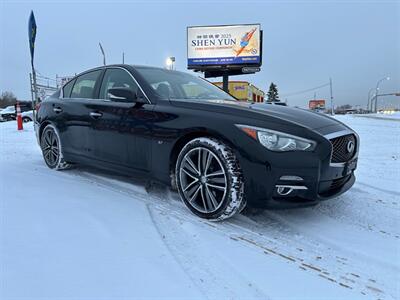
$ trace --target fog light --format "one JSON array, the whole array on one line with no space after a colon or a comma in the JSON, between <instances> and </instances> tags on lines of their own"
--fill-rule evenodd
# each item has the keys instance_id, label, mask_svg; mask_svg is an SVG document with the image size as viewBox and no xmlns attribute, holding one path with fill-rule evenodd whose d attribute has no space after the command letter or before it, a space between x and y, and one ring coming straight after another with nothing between
<instances>
[{"instance_id":1,"label":"fog light","mask_svg":"<svg viewBox=\"0 0 400 300\"><path fill-rule=\"evenodd\" d=\"M283 185L280 184L276 185L278 195L284 196L288 195L294 190L307 190L309 189L305 186L293 185Z\"/></svg>"},{"instance_id":2,"label":"fog light","mask_svg":"<svg viewBox=\"0 0 400 300\"><path fill-rule=\"evenodd\" d=\"M282 196L285 196L291 193L293 190L292 188L284 187L278 187L277 189L277 193Z\"/></svg>"}]
</instances>

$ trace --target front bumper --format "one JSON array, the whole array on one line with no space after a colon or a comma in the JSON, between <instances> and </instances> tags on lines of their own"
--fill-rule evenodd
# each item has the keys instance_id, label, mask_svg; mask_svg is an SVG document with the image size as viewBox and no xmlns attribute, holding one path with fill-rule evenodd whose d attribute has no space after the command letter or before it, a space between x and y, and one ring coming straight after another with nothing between
<instances>
[{"instance_id":1,"label":"front bumper","mask_svg":"<svg viewBox=\"0 0 400 300\"><path fill-rule=\"evenodd\" d=\"M337 164L331 162L331 157L332 147L328 139L319 144L319 150L312 152L297 152L273 154L264 157L260 160L251 160L242 157L241 165L243 170L245 181L245 193L247 200L249 206L264 208L279 208L302 207L312 206L322 201L336 197L350 189L355 181L355 172L357 165L359 140L356 134L352 132L357 138L357 151L349 162Z\"/></svg>"},{"instance_id":2,"label":"front bumper","mask_svg":"<svg viewBox=\"0 0 400 300\"><path fill-rule=\"evenodd\" d=\"M350 189L353 185L356 177L354 173L355 169L349 171L344 167L339 169L335 167L334 172L338 172L338 176L327 179L321 180L317 170L314 174L308 170L302 173L302 170L294 169L288 174L289 169L284 172L262 172L267 176L273 173L277 174L270 178L267 183L258 182L252 179L248 183L245 177L245 188L247 200L250 206L264 208L279 208L302 207L312 206L322 201L336 197ZM281 178L289 174L294 174L304 180L282 180ZM290 188L290 193L286 194ZM344 172L348 175L343 176Z\"/></svg>"}]
</instances>

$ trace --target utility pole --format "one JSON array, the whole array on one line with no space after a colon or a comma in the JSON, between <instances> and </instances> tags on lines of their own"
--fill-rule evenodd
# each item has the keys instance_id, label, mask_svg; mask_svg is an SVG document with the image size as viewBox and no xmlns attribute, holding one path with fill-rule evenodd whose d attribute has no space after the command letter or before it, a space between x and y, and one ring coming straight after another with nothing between
<instances>
[{"instance_id":1,"label":"utility pole","mask_svg":"<svg viewBox=\"0 0 400 300\"><path fill-rule=\"evenodd\" d=\"M330 100L331 104L331 115L334 115L333 97L332 86L332 79L330 78L329 77L330 81L330 98L331 102Z\"/></svg>"},{"instance_id":2,"label":"utility pole","mask_svg":"<svg viewBox=\"0 0 400 300\"><path fill-rule=\"evenodd\" d=\"M124 64L124 51L122 54L122 64Z\"/></svg>"},{"instance_id":3,"label":"utility pole","mask_svg":"<svg viewBox=\"0 0 400 300\"><path fill-rule=\"evenodd\" d=\"M99 41L99 46L103 56L103 65L106 65L106 60L104 51L102 46L100 42Z\"/></svg>"}]
</instances>

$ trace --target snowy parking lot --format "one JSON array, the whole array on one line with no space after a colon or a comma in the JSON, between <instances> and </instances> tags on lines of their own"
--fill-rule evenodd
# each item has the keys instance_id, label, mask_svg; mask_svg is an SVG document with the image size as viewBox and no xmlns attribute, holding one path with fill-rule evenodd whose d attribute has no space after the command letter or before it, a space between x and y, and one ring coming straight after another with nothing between
<instances>
[{"instance_id":1,"label":"snowy parking lot","mask_svg":"<svg viewBox=\"0 0 400 300\"><path fill-rule=\"evenodd\" d=\"M225 222L213 223L195 217L181 203L177 194L164 187L155 186L146 190L144 180L140 178L129 178L77 166L71 170L61 171L50 170L44 163L31 123L25 125L24 131L18 133L15 121L0 124L0 299L136 299L151 298L218 299L400 299L400 120L369 118L348 115L336 117L359 132L361 143L356 183L351 190L335 199L329 200L312 208L272 211L248 211Z\"/></svg>"}]
</instances>

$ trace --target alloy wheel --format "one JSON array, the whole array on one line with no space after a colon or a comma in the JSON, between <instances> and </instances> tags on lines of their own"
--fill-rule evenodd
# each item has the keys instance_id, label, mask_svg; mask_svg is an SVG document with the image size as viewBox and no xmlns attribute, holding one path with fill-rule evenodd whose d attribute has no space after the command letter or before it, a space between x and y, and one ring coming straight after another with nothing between
<instances>
[{"instance_id":1,"label":"alloy wheel","mask_svg":"<svg viewBox=\"0 0 400 300\"><path fill-rule=\"evenodd\" d=\"M53 130L46 130L42 138L42 148L44 159L45 159L47 164L51 166L55 166L58 162L60 153L59 149L59 145L57 137Z\"/></svg>"},{"instance_id":2,"label":"alloy wheel","mask_svg":"<svg viewBox=\"0 0 400 300\"><path fill-rule=\"evenodd\" d=\"M188 152L183 158L181 162L179 171L180 173L180 187L189 205L201 213L212 213L218 210L221 206L226 195L228 186L226 174L221 160L210 150L204 147L196 147Z\"/></svg>"}]
</instances>

